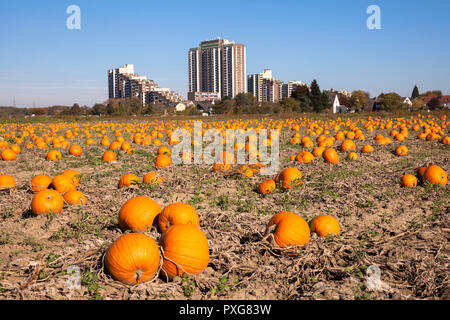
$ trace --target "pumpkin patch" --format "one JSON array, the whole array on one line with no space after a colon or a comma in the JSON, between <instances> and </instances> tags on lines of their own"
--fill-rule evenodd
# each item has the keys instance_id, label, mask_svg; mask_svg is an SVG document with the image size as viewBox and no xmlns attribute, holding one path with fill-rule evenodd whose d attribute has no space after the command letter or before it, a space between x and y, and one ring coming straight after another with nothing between
<instances>
[{"instance_id":1,"label":"pumpkin patch","mask_svg":"<svg viewBox=\"0 0 450 320\"><path fill-rule=\"evenodd\" d=\"M20 122L5 121L0 128L0 267L6 273L0 282L0 297L7 299L56 297L62 299L201 299L205 300L245 298L270 299L358 299L363 298L440 299L445 295L443 276L448 270L444 252L449 194L449 121L443 111L418 114L384 113L329 114L255 115L239 118L232 114L222 117L137 116L132 118L106 117L59 119L34 117ZM380 267L384 289L370 290L365 284L371 266ZM81 290L69 290L67 286L73 266L79 267ZM179 130L191 139L180 149L185 139L175 134ZM22 294L16 289L23 285Z\"/></svg>"}]
</instances>

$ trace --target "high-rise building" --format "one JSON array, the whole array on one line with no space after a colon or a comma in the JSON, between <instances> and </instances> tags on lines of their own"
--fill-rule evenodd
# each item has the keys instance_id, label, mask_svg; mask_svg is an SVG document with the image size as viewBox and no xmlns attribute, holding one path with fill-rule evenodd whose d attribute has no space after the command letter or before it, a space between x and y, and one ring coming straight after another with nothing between
<instances>
[{"instance_id":1,"label":"high-rise building","mask_svg":"<svg viewBox=\"0 0 450 320\"><path fill-rule=\"evenodd\" d=\"M167 88L159 88L155 81L148 79L144 76L139 75L134 73L134 65L130 64L127 64L123 67L108 70L109 96L110 99L118 99L136 97L142 104L157 103L163 103L180 102L184 100L181 96Z\"/></svg>"},{"instance_id":2,"label":"high-rise building","mask_svg":"<svg viewBox=\"0 0 450 320\"><path fill-rule=\"evenodd\" d=\"M305 85L300 81L289 80L288 83L284 83L282 88L282 92L281 99L283 98L287 98L292 97L292 93L295 91L298 86Z\"/></svg>"},{"instance_id":3,"label":"high-rise building","mask_svg":"<svg viewBox=\"0 0 450 320\"><path fill-rule=\"evenodd\" d=\"M226 96L235 97L237 94L246 92L246 83L245 79L246 71L246 50L244 44L237 44L232 41L219 38L215 40L205 41L201 42L197 48L191 48L188 53L189 89L191 93L199 92L218 93L221 98Z\"/></svg>"},{"instance_id":4,"label":"high-rise building","mask_svg":"<svg viewBox=\"0 0 450 320\"><path fill-rule=\"evenodd\" d=\"M282 90L283 82L279 80L272 77L272 71L269 69L265 69L262 73L249 75L247 77L248 94L249 93L253 94L258 102L272 102L270 103L278 102L282 97Z\"/></svg>"}]
</instances>

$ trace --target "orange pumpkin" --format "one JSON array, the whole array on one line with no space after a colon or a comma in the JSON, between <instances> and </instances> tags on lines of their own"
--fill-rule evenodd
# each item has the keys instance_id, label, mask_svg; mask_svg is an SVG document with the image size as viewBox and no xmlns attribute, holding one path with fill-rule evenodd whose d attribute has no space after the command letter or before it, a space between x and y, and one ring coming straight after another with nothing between
<instances>
[{"instance_id":1,"label":"orange pumpkin","mask_svg":"<svg viewBox=\"0 0 450 320\"><path fill-rule=\"evenodd\" d=\"M13 145L12 146L11 144L10 149L13 151L17 154L20 154L21 153L21 149L19 145L15 144Z\"/></svg>"},{"instance_id":2,"label":"orange pumpkin","mask_svg":"<svg viewBox=\"0 0 450 320\"><path fill-rule=\"evenodd\" d=\"M188 224L177 224L170 227L164 232L160 240L160 243L163 248L164 253L163 260L162 273L164 274L170 279L176 276L180 276L184 273L193 275L201 273L207 266L209 262L209 248L207 239L204 233L196 226Z\"/></svg>"},{"instance_id":3,"label":"orange pumpkin","mask_svg":"<svg viewBox=\"0 0 450 320\"><path fill-rule=\"evenodd\" d=\"M348 155L348 159L351 160L356 160L358 157L356 153L354 152L350 152Z\"/></svg>"},{"instance_id":4,"label":"orange pumpkin","mask_svg":"<svg viewBox=\"0 0 450 320\"><path fill-rule=\"evenodd\" d=\"M109 247L104 259L105 267L107 271L114 279L130 285L146 282L152 279L155 275L158 269L160 262L160 252L157 243L148 235L140 233L129 233L123 235L119 238Z\"/></svg>"},{"instance_id":5,"label":"orange pumpkin","mask_svg":"<svg viewBox=\"0 0 450 320\"><path fill-rule=\"evenodd\" d=\"M9 189L15 187L16 185L15 179L12 176L8 175L0 175L0 190Z\"/></svg>"},{"instance_id":6,"label":"orange pumpkin","mask_svg":"<svg viewBox=\"0 0 450 320\"><path fill-rule=\"evenodd\" d=\"M40 191L35 194L33 198L31 206L33 213L37 215L44 214L53 213L57 213L61 212L63 208L64 202L63 198L60 193L54 190L49 189Z\"/></svg>"},{"instance_id":7,"label":"orange pumpkin","mask_svg":"<svg viewBox=\"0 0 450 320\"><path fill-rule=\"evenodd\" d=\"M339 157L335 149L333 148L328 148L323 152L322 156L326 162L333 164L335 164L339 162Z\"/></svg>"},{"instance_id":8,"label":"orange pumpkin","mask_svg":"<svg viewBox=\"0 0 450 320\"><path fill-rule=\"evenodd\" d=\"M11 161L16 159L17 154L12 150L8 148L6 149L4 149L1 153L1 158L5 161Z\"/></svg>"},{"instance_id":9,"label":"orange pumpkin","mask_svg":"<svg viewBox=\"0 0 450 320\"><path fill-rule=\"evenodd\" d=\"M104 152L103 157L102 156L103 161L107 162L116 161L117 159L116 153L110 150L108 150Z\"/></svg>"},{"instance_id":10,"label":"orange pumpkin","mask_svg":"<svg viewBox=\"0 0 450 320\"><path fill-rule=\"evenodd\" d=\"M171 157L165 154L161 154L157 156L155 160L155 166L158 168L162 168L170 166L172 163Z\"/></svg>"},{"instance_id":11,"label":"orange pumpkin","mask_svg":"<svg viewBox=\"0 0 450 320\"><path fill-rule=\"evenodd\" d=\"M426 170L424 174L424 181L427 181L434 184L440 184L443 186L447 184L447 175L444 169L436 165L430 165Z\"/></svg>"},{"instance_id":12,"label":"orange pumpkin","mask_svg":"<svg viewBox=\"0 0 450 320\"><path fill-rule=\"evenodd\" d=\"M315 217L311 222L311 231L316 233L320 236L325 237L332 234L339 235L340 233L340 227L338 222L335 218L328 215L322 215Z\"/></svg>"},{"instance_id":13,"label":"orange pumpkin","mask_svg":"<svg viewBox=\"0 0 450 320\"><path fill-rule=\"evenodd\" d=\"M130 173L128 173L121 177L118 188L122 188L123 186L127 186L136 185L140 183L140 180L138 176L134 174Z\"/></svg>"},{"instance_id":14,"label":"orange pumpkin","mask_svg":"<svg viewBox=\"0 0 450 320\"><path fill-rule=\"evenodd\" d=\"M53 188L60 193L65 193L69 191L73 191L76 190L76 187L72 180L68 176L64 175L58 175L53 178L52 183Z\"/></svg>"},{"instance_id":15,"label":"orange pumpkin","mask_svg":"<svg viewBox=\"0 0 450 320\"><path fill-rule=\"evenodd\" d=\"M145 196L139 196L131 199L126 202L122 207L119 214L119 224L122 230L142 231L146 231L153 225L155 217L162 211L161 207L152 199Z\"/></svg>"},{"instance_id":16,"label":"orange pumpkin","mask_svg":"<svg viewBox=\"0 0 450 320\"><path fill-rule=\"evenodd\" d=\"M62 159L62 155L60 151L56 150L50 150L47 154L46 158L49 160L55 161L60 160Z\"/></svg>"},{"instance_id":17,"label":"orange pumpkin","mask_svg":"<svg viewBox=\"0 0 450 320\"><path fill-rule=\"evenodd\" d=\"M74 144L70 146L69 151L70 154L75 156L79 156L82 155L83 150L82 150L81 146Z\"/></svg>"},{"instance_id":18,"label":"orange pumpkin","mask_svg":"<svg viewBox=\"0 0 450 320\"><path fill-rule=\"evenodd\" d=\"M159 155L163 154L164 155L170 156L171 154L171 153L170 149L164 146L162 146L158 148L157 154Z\"/></svg>"},{"instance_id":19,"label":"orange pumpkin","mask_svg":"<svg viewBox=\"0 0 450 320\"><path fill-rule=\"evenodd\" d=\"M302 178L303 176L301 172L296 168L287 168L283 170L276 176L275 181L278 185L279 184L282 189L290 189L294 186L296 185L300 185L303 183Z\"/></svg>"},{"instance_id":20,"label":"orange pumpkin","mask_svg":"<svg viewBox=\"0 0 450 320\"><path fill-rule=\"evenodd\" d=\"M69 191L64 194L64 200L70 205L78 204L85 205L86 205L86 198L84 194L82 192L78 191Z\"/></svg>"},{"instance_id":21,"label":"orange pumpkin","mask_svg":"<svg viewBox=\"0 0 450 320\"><path fill-rule=\"evenodd\" d=\"M401 185L404 187L416 187L417 185L417 179L414 175L410 174L405 174L401 179Z\"/></svg>"},{"instance_id":22,"label":"orange pumpkin","mask_svg":"<svg viewBox=\"0 0 450 320\"><path fill-rule=\"evenodd\" d=\"M350 151L356 150L356 146L354 142L351 140L344 140L341 145L340 148L341 152Z\"/></svg>"},{"instance_id":23,"label":"orange pumpkin","mask_svg":"<svg viewBox=\"0 0 450 320\"><path fill-rule=\"evenodd\" d=\"M259 193L264 194L268 193L272 193L276 188L276 184L274 180L273 179L269 179L264 181L259 185L258 189Z\"/></svg>"},{"instance_id":24,"label":"orange pumpkin","mask_svg":"<svg viewBox=\"0 0 450 320\"><path fill-rule=\"evenodd\" d=\"M70 169L68 169L61 173L61 175L67 176L72 182L76 187L77 185L78 187L81 176L77 171Z\"/></svg>"},{"instance_id":25,"label":"orange pumpkin","mask_svg":"<svg viewBox=\"0 0 450 320\"><path fill-rule=\"evenodd\" d=\"M281 212L274 215L269 222L266 228L265 233L266 237L270 233L271 233L276 244L281 247L293 245L303 245L309 242L310 238L310 229L308 224L303 218L298 215L294 213L288 212ZM275 225L275 228L272 232L271 230Z\"/></svg>"},{"instance_id":26,"label":"orange pumpkin","mask_svg":"<svg viewBox=\"0 0 450 320\"><path fill-rule=\"evenodd\" d=\"M37 175L34 177L33 178L31 182L31 189L33 192L37 192L48 189L50 185L52 182L52 178L47 175L39 174L41 175Z\"/></svg>"},{"instance_id":27,"label":"orange pumpkin","mask_svg":"<svg viewBox=\"0 0 450 320\"><path fill-rule=\"evenodd\" d=\"M373 148L371 145L364 145L362 149L361 150L362 153L369 153L373 152L374 149Z\"/></svg>"},{"instance_id":28,"label":"orange pumpkin","mask_svg":"<svg viewBox=\"0 0 450 320\"><path fill-rule=\"evenodd\" d=\"M196 210L190 205L186 203L180 202L176 202L178 203L173 203L165 207L163 211L159 214L158 219L158 225L161 232L166 231L171 225L184 224L190 224L195 226L199 226L199 217Z\"/></svg>"},{"instance_id":29,"label":"orange pumpkin","mask_svg":"<svg viewBox=\"0 0 450 320\"><path fill-rule=\"evenodd\" d=\"M407 154L408 152L408 148L406 146L402 145L401 145L397 147L395 151L395 154L399 156L403 156Z\"/></svg>"},{"instance_id":30,"label":"orange pumpkin","mask_svg":"<svg viewBox=\"0 0 450 320\"><path fill-rule=\"evenodd\" d=\"M144 183L157 184L163 184L165 181L164 177L160 176L157 172L149 172L144 176L143 181Z\"/></svg>"}]
</instances>

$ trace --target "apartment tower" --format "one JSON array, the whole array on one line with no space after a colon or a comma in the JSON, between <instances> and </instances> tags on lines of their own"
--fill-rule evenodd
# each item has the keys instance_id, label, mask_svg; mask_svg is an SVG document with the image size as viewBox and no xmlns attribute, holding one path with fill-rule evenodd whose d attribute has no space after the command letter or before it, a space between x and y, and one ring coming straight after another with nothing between
<instances>
[{"instance_id":1,"label":"apartment tower","mask_svg":"<svg viewBox=\"0 0 450 320\"><path fill-rule=\"evenodd\" d=\"M219 39L201 42L197 48L191 48L188 53L189 89L190 93L201 92L218 93L221 98L226 96L235 97L237 94L246 92L246 83L245 79L246 71L246 50L244 44L237 44L233 41L217 38Z\"/></svg>"}]
</instances>

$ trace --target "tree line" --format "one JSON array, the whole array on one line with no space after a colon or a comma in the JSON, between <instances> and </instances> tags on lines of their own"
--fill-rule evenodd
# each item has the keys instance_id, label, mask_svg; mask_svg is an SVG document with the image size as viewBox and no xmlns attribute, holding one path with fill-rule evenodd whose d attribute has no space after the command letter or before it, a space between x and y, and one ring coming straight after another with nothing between
<instances>
[{"instance_id":1,"label":"tree line","mask_svg":"<svg viewBox=\"0 0 450 320\"><path fill-rule=\"evenodd\" d=\"M349 96L332 90L321 90L317 81L313 80L310 86L300 85L295 88L290 97L285 97L276 103L260 102L250 93L240 93L235 98L225 97L212 105L212 114L275 114L309 112L331 112L332 101L337 94L341 106L342 105L357 112L364 110L377 110L392 111L401 110L418 111L425 108L438 109L442 107L441 97L443 93L439 90L431 90L420 94L417 85L413 90L410 98L412 105L404 103L404 99L397 93L382 93L375 99L371 99L370 94L361 90L355 90ZM178 114L189 115L202 115L201 111L194 105L188 106L183 112L176 112L174 105L153 104L143 105L138 98L134 97L129 99L111 99L103 103L98 103L91 107L80 105L76 103L72 106L63 106L59 105L43 108L28 108L0 107L0 118L19 117L35 115L64 116L81 116L96 115L101 116L105 115L114 116Z\"/></svg>"}]
</instances>

